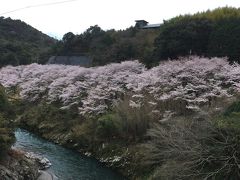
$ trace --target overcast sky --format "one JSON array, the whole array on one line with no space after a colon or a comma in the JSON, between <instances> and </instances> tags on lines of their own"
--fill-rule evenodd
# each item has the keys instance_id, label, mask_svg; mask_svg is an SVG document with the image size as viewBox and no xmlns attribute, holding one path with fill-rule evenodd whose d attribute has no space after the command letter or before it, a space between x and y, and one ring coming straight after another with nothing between
<instances>
[{"instance_id":1,"label":"overcast sky","mask_svg":"<svg viewBox=\"0 0 240 180\"><path fill-rule=\"evenodd\" d=\"M161 23L165 18L165 20L181 14L192 14L198 12L225 6L240 7L240 0L161 0L87 0L73 0L65 3L48 5L42 5L45 4L64 1L67 0L0 0L1 5L0 8L0 16L9 17L22 20L41 31L52 36L60 38L67 32L72 32L76 34L79 34L86 30L90 26L98 24L103 30L112 29L125 29L135 24L134 21L140 19L144 19L151 23ZM26 8L21 10L4 14L6 12L22 8ZM29 6L35 6L30 8Z\"/></svg>"}]
</instances>

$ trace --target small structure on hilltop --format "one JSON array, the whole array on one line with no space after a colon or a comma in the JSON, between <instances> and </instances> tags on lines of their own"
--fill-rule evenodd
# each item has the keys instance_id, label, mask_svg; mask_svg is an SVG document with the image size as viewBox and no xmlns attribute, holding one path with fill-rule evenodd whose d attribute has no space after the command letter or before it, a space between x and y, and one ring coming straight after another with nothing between
<instances>
[{"instance_id":1,"label":"small structure on hilltop","mask_svg":"<svg viewBox=\"0 0 240 180\"><path fill-rule=\"evenodd\" d=\"M148 24L150 23L144 20L136 20L135 23L136 21L135 27L139 28L140 29L152 29L159 28L161 24Z\"/></svg>"},{"instance_id":2,"label":"small structure on hilltop","mask_svg":"<svg viewBox=\"0 0 240 180\"><path fill-rule=\"evenodd\" d=\"M55 64L72 65L86 67L91 67L92 65L92 59L89 57L82 55L80 56L54 56L50 57L47 63L48 64Z\"/></svg>"}]
</instances>

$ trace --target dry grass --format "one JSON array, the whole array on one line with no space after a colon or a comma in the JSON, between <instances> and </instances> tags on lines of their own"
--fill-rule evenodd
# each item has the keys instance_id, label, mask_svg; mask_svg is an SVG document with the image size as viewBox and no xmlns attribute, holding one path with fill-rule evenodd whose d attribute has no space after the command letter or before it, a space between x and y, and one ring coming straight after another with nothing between
<instances>
[{"instance_id":1,"label":"dry grass","mask_svg":"<svg viewBox=\"0 0 240 180\"><path fill-rule=\"evenodd\" d=\"M153 175L152 179L228 179L239 179L240 177L239 167L240 163L240 131L234 131L226 127L220 129L216 122L211 119L207 113L200 115L199 114L189 117L176 117L162 123L153 125L155 126L148 131L148 136L150 139L149 143L143 144L146 150L145 157L145 163L151 166L157 167Z\"/></svg>"},{"instance_id":2,"label":"dry grass","mask_svg":"<svg viewBox=\"0 0 240 180\"><path fill-rule=\"evenodd\" d=\"M117 103L114 108L114 112L116 121L118 121L120 134L124 137L133 139L134 140L140 139L144 136L146 135L146 131L150 128L150 124L157 121L159 118L159 114L153 113L152 111L156 108L149 104L150 98L146 96L141 102L141 104L139 107L135 107L131 106L131 100L130 96L125 96L124 99Z\"/></svg>"}]
</instances>

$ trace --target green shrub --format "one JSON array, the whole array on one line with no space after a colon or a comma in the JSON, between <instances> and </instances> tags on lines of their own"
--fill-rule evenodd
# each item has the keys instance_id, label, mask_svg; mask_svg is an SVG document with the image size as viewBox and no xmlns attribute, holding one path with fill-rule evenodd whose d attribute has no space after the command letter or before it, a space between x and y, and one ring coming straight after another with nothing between
<instances>
[{"instance_id":1,"label":"green shrub","mask_svg":"<svg viewBox=\"0 0 240 180\"><path fill-rule=\"evenodd\" d=\"M82 123L76 123L71 129L71 134L70 139L75 143L75 147L77 147L80 149L91 149L92 147L90 146L97 146L96 142L97 140L95 134L96 136L96 121L92 119L90 119ZM97 147L93 147L93 150L95 148Z\"/></svg>"},{"instance_id":2,"label":"green shrub","mask_svg":"<svg viewBox=\"0 0 240 180\"><path fill-rule=\"evenodd\" d=\"M15 137L13 132L11 128L7 128L6 125L6 120L0 113L0 154L4 152L11 147L11 146L14 142L15 141Z\"/></svg>"},{"instance_id":3,"label":"green shrub","mask_svg":"<svg viewBox=\"0 0 240 180\"><path fill-rule=\"evenodd\" d=\"M107 114L105 115L104 115L97 120L97 135L104 138L111 138L115 137L119 135L119 123L117 118L116 120L116 115L114 114Z\"/></svg>"},{"instance_id":4,"label":"green shrub","mask_svg":"<svg viewBox=\"0 0 240 180\"><path fill-rule=\"evenodd\" d=\"M4 88L0 85L0 153L6 152L5 151L9 148L10 148L12 144L13 144L15 139L12 129L8 126L10 126L9 120L8 122L6 118L7 117L9 110L10 106L8 101L7 98Z\"/></svg>"},{"instance_id":5,"label":"green shrub","mask_svg":"<svg viewBox=\"0 0 240 180\"><path fill-rule=\"evenodd\" d=\"M7 98L4 87L0 84L0 112L6 112L9 104Z\"/></svg>"},{"instance_id":6,"label":"green shrub","mask_svg":"<svg viewBox=\"0 0 240 180\"><path fill-rule=\"evenodd\" d=\"M225 110L224 115L225 116L229 116L234 112L240 112L240 102L235 102L232 104Z\"/></svg>"},{"instance_id":7,"label":"green shrub","mask_svg":"<svg viewBox=\"0 0 240 180\"><path fill-rule=\"evenodd\" d=\"M218 127L222 128L226 128L231 129L234 131L240 132L240 101L239 103L238 101L233 103L228 107L227 107L222 116L221 116L216 119L216 124L217 122Z\"/></svg>"},{"instance_id":8,"label":"green shrub","mask_svg":"<svg viewBox=\"0 0 240 180\"><path fill-rule=\"evenodd\" d=\"M76 118L77 120L78 118L78 113L76 110L70 109L63 110L58 107L58 105L45 103L41 103L37 104L30 104L26 106L22 109L26 110L21 114L21 118L20 123L22 123L30 127L32 127L39 128L41 125L46 124L57 124L59 129L65 130L74 126Z\"/></svg>"}]
</instances>

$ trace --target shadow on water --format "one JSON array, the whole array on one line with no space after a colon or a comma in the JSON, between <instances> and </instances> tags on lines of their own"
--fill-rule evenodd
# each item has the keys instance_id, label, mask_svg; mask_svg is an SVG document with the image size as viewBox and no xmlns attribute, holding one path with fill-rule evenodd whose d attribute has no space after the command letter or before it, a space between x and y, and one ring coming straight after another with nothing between
<instances>
[{"instance_id":1,"label":"shadow on water","mask_svg":"<svg viewBox=\"0 0 240 180\"><path fill-rule=\"evenodd\" d=\"M121 180L125 179L120 175L108 168L103 166L103 165L94 159L86 157L75 151L67 149L59 145L57 145L41 138L25 130L21 129L17 129L15 132L16 140L15 147L26 151L33 152L37 154L41 155L49 159L52 164L48 171L52 171L60 180Z\"/></svg>"}]
</instances>

